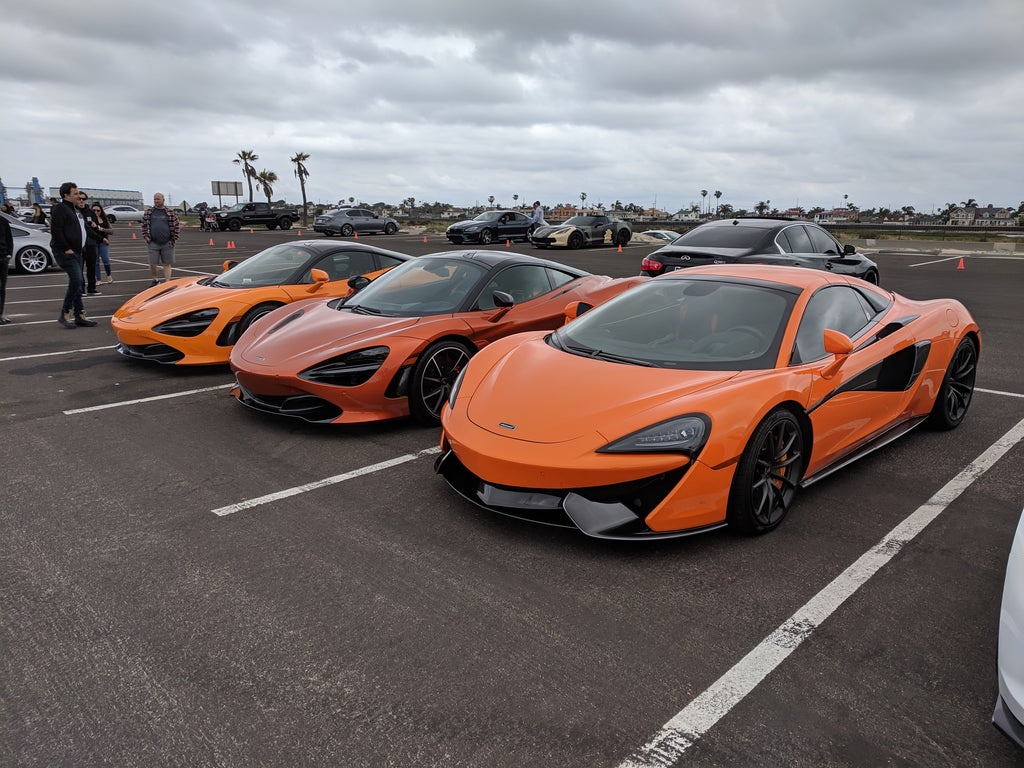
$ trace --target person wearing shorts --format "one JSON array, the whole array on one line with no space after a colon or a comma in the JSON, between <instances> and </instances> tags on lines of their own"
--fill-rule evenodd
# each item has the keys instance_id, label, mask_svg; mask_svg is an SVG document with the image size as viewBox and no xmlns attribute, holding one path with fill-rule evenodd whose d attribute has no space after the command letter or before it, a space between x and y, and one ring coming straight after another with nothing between
<instances>
[{"instance_id":1,"label":"person wearing shorts","mask_svg":"<svg viewBox=\"0 0 1024 768\"><path fill-rule=\"evenodd\" d=\"M143 237L147 244L149 265L154 285L170 279L174 258L174 248L180 232L180 225L175 212L165 206L165 199L163 193L155 193L153 198L154 206L146 210L142 219L142 229ZM163 278L160 280L159 269L160 264L163 268Z\"/></svg>"}]
</instances>

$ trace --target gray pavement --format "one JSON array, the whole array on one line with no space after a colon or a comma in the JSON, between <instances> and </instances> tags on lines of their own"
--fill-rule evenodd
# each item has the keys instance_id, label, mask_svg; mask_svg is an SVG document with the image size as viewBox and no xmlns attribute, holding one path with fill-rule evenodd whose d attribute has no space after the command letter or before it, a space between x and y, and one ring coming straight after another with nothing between
<instances>
[{"instance_id":1,"label":"gray pavement","mask_svg":"<svg viewBox=\"0 0 1024 768\"><path fill-rule=\"evenodd\" d=\"M814 596L1024 419L1021 343L1024 261L969 248L963 260L885 249L877 250L884 285L914 298L952 296L964 302L982 325L983 345L975 401L963 427L948 433L918 431L805 491L780 530L750 539L724 532L648 545L613 543L485 515L454 496L431 470L439 432L404 421L358 428L324 428L248 412L227 395L228 369L188 370L136 364L118 357L109 324L66 332L56 325L64 274L10 277L7 310L16 323L0 328L4 490L0 513L0 764L7 766L619 766ZM1024 765L1024 755L992 727L998 606L1011 537L1024 504L1020 481L1024 450L1018 442L803 641L794 652L687 750L678 766ZM294 231L252 233L186 233L178 250L179 274L215 274L221 262L297 236ZM102 320L149 281L144 248L120 224L112 255L116 281L86 302L92 316ZM635 274L652 245L542 255L615 276ZM440 236L402 234L368 240L414 254L450 248ZM330 484L223 515L213 511L325 479ZM390 469L360 473L397 457L409 457Z\"/></svg>"}]
</instances>

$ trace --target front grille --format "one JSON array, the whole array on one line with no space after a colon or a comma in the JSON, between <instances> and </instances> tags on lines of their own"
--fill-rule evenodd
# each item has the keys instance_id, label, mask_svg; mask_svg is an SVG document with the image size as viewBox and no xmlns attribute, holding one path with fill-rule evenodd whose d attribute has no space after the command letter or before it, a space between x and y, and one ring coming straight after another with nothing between
<instances>
[{"instance_id":1,"label":"front grille","mask_svg":"<svg viewBox=\"0 0 1024 768\"><path fill-rule=\"evenodd\" d=\"M135 359L142 359L165 364L173 364L184 358L184 353L165 344L157 343L146 345L130 345L118 342L117 351L124 356Z\"/></svg>"},{"instance_id":2,"label":"front grille","mask_svg":"<svg viewBox=\"0 0 1024 768\"><path fill-rule=\"evenodd\" d=\"M343 414L342 408L313 395L272 396L256 394L239 385L239 401L253 409L284 416L294 417L313 423L330 423Z\"/></svg>"}]
</instances>

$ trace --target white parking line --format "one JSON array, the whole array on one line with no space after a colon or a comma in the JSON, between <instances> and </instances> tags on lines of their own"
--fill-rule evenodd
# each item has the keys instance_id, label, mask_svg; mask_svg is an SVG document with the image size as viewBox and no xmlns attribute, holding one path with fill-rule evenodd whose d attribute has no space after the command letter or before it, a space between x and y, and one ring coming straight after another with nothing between
<instances>
[{"instance_id":1,"label":"white parking line","mask_svg":"<svg viewBox=\"0 0 1024 768\"><path fill-rule=\"evenodd\" d=\"M212 510L213 514L220 516L228 515L242 510L269 503L359 477L412 461L427 455L436 454L440 452L439 446L422 450L414 454L408 454L367 466L339 475L327 478L307 484Z\"/></svg>"},{"instance_id":2,"label":"white parking line","mask_svg":"<svg viewBox=\"0 0 1024 768\"><path fill-rule=\"evenodd\" d=\"M233 387L234 383L232 383L173 393L101 405L63 411L63 415L72 415L150 402L186 396Z\"/></svg>"},{"instance_id":3,"label":"white parking line","mask_svg":"<svg viewBox=\"0 0 1024 768\"><path fill-rule=\"evenodd\" d=\"M957 256L949 257L926 262L913 264L909 265L909 267L916 267L959 260L960 258L964 258L966 256Z\"/></svg>"},{"instance_id":4,"label":"white parking line","mask_svg":"<svg viewBox=\"0 0 1024 768\"><path fill-rule=\"evenodd\" d=\"M668 768L676 763L686 751L787 658L804 641L809 638L817 627L923 530L975 481L1024 438L1023 419L894 529L873 548L863 555L713 684L670 720L651 740L622 763L619 768Z\"/></svg>"},{"instance_id":5,"label":"white parking line","mask_svg":"<svg viewBox=\"0 0 1024 768\"><path fill-rule=\"evenodd\" d=\"M70 350L56 352L40 353L34 354L0 358L0 362L17 361L29 359L61 355L65 355L86 352L114 349L116 346L103 346L101 347L94 347Z\"/></svg>"}]
</instances>

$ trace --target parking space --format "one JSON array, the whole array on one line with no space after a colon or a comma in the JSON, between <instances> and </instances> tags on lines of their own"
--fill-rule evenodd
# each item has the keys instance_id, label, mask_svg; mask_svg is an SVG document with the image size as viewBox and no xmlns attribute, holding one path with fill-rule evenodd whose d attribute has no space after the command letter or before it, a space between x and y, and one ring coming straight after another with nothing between
<instances>
[{"instance_id":1,"label":"parking space","mask_svg":"<svg viewBox=\"0 0 1024 768\"><path fill-rule=\"evenodd\" d=\"M989 722L995 699L996 629L1005 560L1024 501L1020 484L1024 406L1019 338L1024 259L980 253L949 259L902 250L879 254L883 285L915 298L951 296L965 302L983 328L976 398L965 423L952 433L918 431L806 490L779 530L748 539L723 532L668 542L617 543L489 516L458 499L432 471L440 430L399 422L333 429L254 413L233 402L228 368L184 370L121 359L108 320L119 305L150 282L143 243L120 223L111 254L115 281L85 303L98 327L64 330L57 325L64 274L12 275L7 290L12 325L0 327L5 483L2 523L3 700L0 763L14 765L660 766L677 765L1014 765L1023 757ZM290 232L204 233L186 230L177 252L176 274L217 274L223 262L301 235ZM612 276L634 275L653 245L561 252L511 247ZM413 255L452 248L444 237L402 234L369 240ZM874 570L847 571L868 554Z\"/></svg>"}]
</instances>

